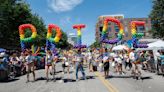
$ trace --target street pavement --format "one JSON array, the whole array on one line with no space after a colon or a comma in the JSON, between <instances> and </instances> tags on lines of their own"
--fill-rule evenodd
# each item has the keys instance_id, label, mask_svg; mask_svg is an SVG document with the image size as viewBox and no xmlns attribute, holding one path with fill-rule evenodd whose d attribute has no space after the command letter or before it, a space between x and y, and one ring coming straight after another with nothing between
<instances>
[{"instance_id":1,"label":"street pavement","mask_svg":"<svg viewBox=\"0 0 164 92\"><path fill-rule=\"evenodd\" d=\"M45 71L43 70L38 70L36 71L36 75L37 81L33 82L26 83L26 75L19 77L12 81L8 82L0 82L0 92L164 92L164 79L162 76L156 75L156 74L143 71L142 72L142 79L140 80L136 80L130 77L129 78L130 72L131 71L128 72L124 75L120 75L113 73L115 72L110 72L110 77L106 79L103 77L103 73L99 72L95 72L93 73L89 72L87 68L85 70L87 78L87 80L80 80L76 82L75 79L75 72L72 68L70 74L64 74L60 71L62 71L61 64L58 64L57 66L57 70L56 81L51 80L48 82L46 82L45 77ZM82 77L81 73L79 71L79 77ZM30 76L30 77L32 81L32 76ZM50 76L51 78L53 77L51 76Z\"/></svg>"}]
</instances>

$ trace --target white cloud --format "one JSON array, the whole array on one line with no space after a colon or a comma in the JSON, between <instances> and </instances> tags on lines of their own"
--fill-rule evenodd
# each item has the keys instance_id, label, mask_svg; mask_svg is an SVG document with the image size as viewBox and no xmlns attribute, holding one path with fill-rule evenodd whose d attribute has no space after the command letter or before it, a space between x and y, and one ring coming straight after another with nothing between
<instances>
[{"instance_id":1,"label":"white cloud","mask_svg":"<svg viewBox=\"0 0 164 92\"><path fill-rule=\"evenodd\" d=\"M48 0L48 4L49 8L58 13L63 12L69 11L76 7L78 5L82 3L84 1L82 0Z\"/></svg>"}]
</instances>

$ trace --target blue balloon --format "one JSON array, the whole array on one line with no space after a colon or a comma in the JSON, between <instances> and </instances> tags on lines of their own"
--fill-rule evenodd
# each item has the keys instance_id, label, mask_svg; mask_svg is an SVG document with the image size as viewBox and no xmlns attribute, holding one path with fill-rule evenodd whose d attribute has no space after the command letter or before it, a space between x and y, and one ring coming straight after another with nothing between
<instances>
[{"instance_id":1,"label":"blue balloon","mask_svg":"<svg viewBox=\"0 0 164 92\"><path fill-rule=\"evenodd\" d=\"M24 51L26 47L25 48L25 44L22 40L20 43L21 45L22 51Z\"/></svg>"}]
</instances>

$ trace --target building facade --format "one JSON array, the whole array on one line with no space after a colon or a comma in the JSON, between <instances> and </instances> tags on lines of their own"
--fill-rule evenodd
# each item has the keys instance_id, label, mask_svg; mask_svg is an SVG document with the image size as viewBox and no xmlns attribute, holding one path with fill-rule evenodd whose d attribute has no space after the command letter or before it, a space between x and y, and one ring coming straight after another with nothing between
<instances>
[{"instance_id":1,"label":"building facade","mask_svg":"<svg viewBox=\"0 0 164 92\"><path fill-rule=\"evenodd\" d=\"M73 33L69 33L68 36L68 43L69 43L74 46L75 44L76 46L77 40L77 35L76 35Z\"/></svg>"},{"instance_id":2,"label":"building facade","mask_svg":"<svg viewBox=\"0 0 164 92\"><path fill-rule=\"evenodd\" d=\"M101 33L103 28L103 22L105 18L109 17L113 17L120 20L120 21L123 25L124 29L124 35L123 40L128 40L132 38L131 29L130 25L131 21L145 21L145 26L138 26L137 28L137 32L144 33L143 39L144 38L151 38L151 20L148 18L124 18L124 15L120 14L118 15L107 15L103 16L105 15L99 17L98 20L98 22L96 24L96 31L95 33L96 41L100 41L101 37ZM119 29L117 25L115 23L109 22L108 27L108 39L112 39L116 38L119 31Z\"/></svg>"}]
</instances>

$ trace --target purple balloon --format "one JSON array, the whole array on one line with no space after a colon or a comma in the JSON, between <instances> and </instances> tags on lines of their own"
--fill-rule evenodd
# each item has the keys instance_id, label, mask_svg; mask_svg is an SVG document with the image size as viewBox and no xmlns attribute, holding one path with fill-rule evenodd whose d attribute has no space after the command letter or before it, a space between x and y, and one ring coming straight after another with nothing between
<instances>
[{"instance_id":1,"label":"purple balloon","mask_svg":"<svg viewBox=\"0 0 164 92\"><path fill-rule=\"evenodd\" d=\"M137 44L137 47L140 48L147 48L149 46L146 44Z\"/></svg>"},{"instance_id":2,"label":"purple balloon","mask_svg":"<svg viewBox=\"0 0 164 92\"><path fill-rule=\"evenodd\" d=\"M88 46L84 45L75 45L74 48L86 48Z\"/></svg>"}]
</instances>

